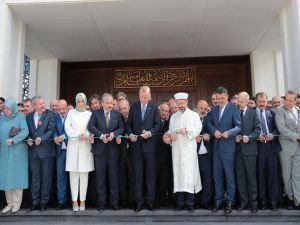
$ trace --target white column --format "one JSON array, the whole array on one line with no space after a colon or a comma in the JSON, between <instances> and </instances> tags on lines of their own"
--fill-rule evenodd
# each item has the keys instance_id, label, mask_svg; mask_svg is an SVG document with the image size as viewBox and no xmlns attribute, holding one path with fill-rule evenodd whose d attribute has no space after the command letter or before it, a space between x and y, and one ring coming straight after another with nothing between
<instances>
[{"instance_id":1,"label":"white column","mask_svg":"<svg viewBox=\"0 0 300 225\"><path fill-rule=\"evenodd\" d=\"M30 79L29 96L32 97L35 95L42 95L44 99L47 106L48 107L50 100L53 99L59 98L60 78L60 61L56 59L51 59L49 60L31 60L30 70Z\"/></svg>"},{"instance_id":2,"label":"white column","mask_svg":"<svg viewBox=\"0 0 300 225\"><path fill-rule=\"evenodd\" d=\"M286 90L294 90L300 93L300 0L290 0L290 2L281 10L280 15L281 37L282 41L283 53L283 63L285 78L285 86Z\"/></svg>"},{"instance_id":3,"label":"white column","mask_svg":"<svg viewBox=\"0 0 300 225\"><path fill-rule=\"evenodd\" d=\"M23 22L15 17L11 10L7 5L4 0L0 0L0 65L0 95L6 98L10 97L20 101L22 94L22 82L24 63L25 34L26 28Z\"/></svg>"},{"instance_id":4,"label":"white column","mask_svg":"<svg viewBox=\"0 0 300 225\"><path fill-rule=\"evenodd\" d=\"M254 96L258 92L265 92L269 96L269 100L272 96L279 95L284 95L285 92L284 87L284 79L282 63L282 56L281 52L277 51L255 51L251 53L251 61L252 83L252 91Z\"/></svg>"}]
</instances>

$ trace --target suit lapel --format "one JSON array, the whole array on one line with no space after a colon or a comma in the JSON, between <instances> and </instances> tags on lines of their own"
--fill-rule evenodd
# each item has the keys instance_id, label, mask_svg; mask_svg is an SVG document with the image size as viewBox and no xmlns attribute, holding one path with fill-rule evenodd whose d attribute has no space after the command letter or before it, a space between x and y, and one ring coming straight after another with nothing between
<instances>
[{"instance_id":1,"label":"suit lapel","mask_svg":"<svg viewBox=\"0 0 300 225\"><path fill-rule=\"evenodd\" d=\"M29 120L32 121L30 123L30 127L31 125L33 129L31 130L36 130L37 129L35 125L34 117L34 113L33 112L30 116Z\"/></svg>"},{"instance_id":2,"label":"suit lapel","mask_svg":"<svg viewBox=\"0 0 300 225\"><path fill-rule=\"evenodd\" d=\"M298 122L296 119L292 111L291 110L287 110L288 117L290 118L295 125L297 127L298 127L299 121L299 116L298 118Z\"/></svg>"},{"instance_id":3,"label":"suit lapel","mask_svg":"<svg viewBox=\"0 0 300 225\"><path fill-rule=\"evenodd\" d=\"M105 131L108 130L106 123L106 119L104 114L104 110L102 108L100 111L100 116L99 114L100 118L100 121L103 121Z\"/></svg>"},{"instance_id":4,"label":"suit lapel","mask_svg":"<svg viewBox=\"0 0 300 225\"><path fill-rule=\"evenodd\" d=\"M43 122L46 112L47 111L43 112L39 120L38 121L37 131L43 124Z\"/></svg>"},{"instance_id":5,"label":"suit lapel","mask_svg":"<svg viewBox=\"0 0 300 225\"><path fill-rule=\"evenodd\" d=\"M219 123L221 123L223 119L226 112L227 112L229 108L229 104L228 102L222 114L222 116L220 120L219 119ZM219 108L218 112L218 116L219 118L220 110L222 108L218 107Z\"/></svg>"},{"instance_id":6,"label":"suit lapel","mask_svg":"<svg viewBox=\"0 0 300 225\"><path fill-rule=\"evenodd\" d=\"M113 116L114 118L113 111L111 111L110 114L110 118L109 123L107 128L109 131L109 127L110 128L113 121Z\"/></svg>"},{"instance_id":7,"label":"suit lapel","mask_svg":"<svg viewBox=\"0 0 300 225\"><path fill-rule=\"evenodd\" d=\"M151 106L150 101L147 105L146 111L144 116L144 120L142 121L145 121L149 115L151 110L152 110L152 104Z\"/></svg>"}]
</instances>

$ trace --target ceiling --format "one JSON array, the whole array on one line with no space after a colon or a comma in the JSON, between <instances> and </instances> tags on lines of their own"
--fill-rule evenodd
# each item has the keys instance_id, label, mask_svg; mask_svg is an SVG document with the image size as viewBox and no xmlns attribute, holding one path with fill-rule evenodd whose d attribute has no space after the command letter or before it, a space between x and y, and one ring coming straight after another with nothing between
<instances>
[{"instance_id":1,"label":"ceiling","mask_svg":"<svg viewBox=\"0 0 300 225\"><path fill-rule=\"evenodd\" d=\"M279 11L289 0L143 0L108 0L96 1L82 0L70 1L6 0L16 16L22 20L27 25L25 53L30 57L36 59L44 59L57 58L63 61L85 61L108 60L138 59L171 58L240 55L248 54L255 50L276 50L281 49L279 18Z\"/></svg>"}]
</instances>

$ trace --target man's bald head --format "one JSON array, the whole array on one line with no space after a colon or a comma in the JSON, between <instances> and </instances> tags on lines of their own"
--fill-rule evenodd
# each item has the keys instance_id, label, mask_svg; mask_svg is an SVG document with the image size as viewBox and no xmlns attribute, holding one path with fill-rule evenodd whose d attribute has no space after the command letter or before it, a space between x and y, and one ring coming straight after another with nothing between
<instances>
[{"instance_id":1,"label":"man's bald head","mask_svg":"<svg viewBox=\"0 0 300 225\"><path fill-rule=\"evenodd\" d=\"M203 100L199 100L197 104L197 111L201 117L202 117L206 116L209 111L209 106L207 101Z\"/></svg>"},{"instance_id":2,"label":"man's bald head","mask_svg":"<svg viewBox=\"0 0 300 225\"><path fill-rule=\"evenodd\" d=\"M68 109L68 105L66 100L62 99L58 100L57 104L58 108L58 112L61 116L65 116L67 113Z\"/></svg>"}]
</instances>

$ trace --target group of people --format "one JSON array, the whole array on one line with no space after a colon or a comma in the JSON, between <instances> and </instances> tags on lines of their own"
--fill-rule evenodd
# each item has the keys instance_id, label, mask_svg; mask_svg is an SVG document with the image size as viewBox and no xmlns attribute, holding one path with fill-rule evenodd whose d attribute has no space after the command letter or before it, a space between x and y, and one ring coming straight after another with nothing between
<instances>
[{"instance_id":1,"label":"group of people","mask_svg":"<svg viewBox=\"0 0 300 225\"><path fill-rule=\"evenodd\" d=\"M288 210L300 205L300 98L296 92L288 91L284 98L275 95L269 103L266 93L260 92L253 98L246 92L241 92L229 99L228 90L223 87L218 87L211 97L211 105L205 100L199 100L194 110L189 108L188 93L180 92L158 106L151 99L151 92L149 86L142 86L139 91L139 101L130 104L125 93L119 92L116 99L110 93L104 93L101 98L97 95L92 95L88 101L84 93L77 93L74 108L63 99L50 101L50 109L46 109L43 96L36 96L18 104L12 99L0 99L0 190L4 190L7 203L2 212L17 212L21 207L23 191L29 187L31 192L31 205L28 210L46 210L50 198L52 178L55 172L57 195L57 209L64 209L68 204L68 183L70 187L73 211L84 211L90 171L95 171L95 175L98 211L102 211L109 206L114 210L130 206L137 212L145 207L150 210L173 205L176 210L203 208L215 211L222 209L227 213L231 213L235 202L238 212L250 208L255 213L259 208L276 210L284 192Z\"/></svg>"}]
</instances>

